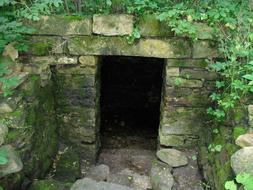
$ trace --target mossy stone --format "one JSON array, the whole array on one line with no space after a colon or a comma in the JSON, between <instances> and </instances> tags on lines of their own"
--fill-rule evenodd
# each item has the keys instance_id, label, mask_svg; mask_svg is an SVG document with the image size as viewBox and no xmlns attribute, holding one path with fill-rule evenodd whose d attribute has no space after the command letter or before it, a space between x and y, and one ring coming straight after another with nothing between
<instances>
[{"instance_id":1,"label":"mossy stone","mask_svg":"<svg viewBox=\"0 0 253 190\"><path fill-rule=\"evenodd\" d=\"M162 40L154 39L141 39L137 42L133 44L129 44L125 38L121 37L111 37L89 36L84 37L80 37L70 38L68 41L68 47L70 54L77 55L114 55L137 56L151 57L164 58L187 58L191 56L191 52L190 43L182 39L166 39Z\"/></svg>"},{"instance_id":2,"label":"mossy stone","mask_svg":"<svg viewBox=\"0 0 253 190\"><path fill-rule=\"evenodd\" d=\"M137 25L140 29L141 35L146 37L170 37L174 36L174 32L172 32L171 28L163 22L161 22L157 19L156 15L144 15L139 18L139 21Z\"/></svg>"},{"instance_id":3,"label":"mossy stone","mask_svg":"<svg viewBox=\"0 0 253 190\"><path fill-rule=\"evenodd\" d=\"M29 38L28 43L29 46L28 53L31 54L40 56L47 55L55 53L64 53L64 44L65 44L60 37L38 36L33 36Z\"/></svg>"},{"instance_id":4,"label":"mossy stone","mask_svg":"<svg viewBox=\"0 0 253 190\"><path fill-rule=\"evenodd\" d=\"M65 183L65 184L61 182L51 179L47 179L49 180L40 180L33 182L33 183L29 189L27 190L69 190L72 184L70 183Z\"/></svg>"},{"instance_id":5,"label":"mossy stone","mask_svg":"<svg viewBox=\"0 0 253 190\"><path fill-rule=\"evenodd\" d=\"M92 23L91 18L89 18L78 16L69 16L55 15L53 16L42 16L40 20L38 21L25 21L24 23L29 26L34 28L35 30L34 34L53 35L63 35L61 36L70 35L90 35L92 31Z\"/></svg>"},{"instance_id":6,"label":"mossy stone","mask_svg":"<svg viewBox=\"0 0 253 190\"><path fill-rule=\"evenodd\" d=\"M70 149L68 150L62 154L59 155L59 159L56 163L56 171L54 172L54 176L53 178L59 181L64 182L74 182L79 178L81 177L80 160L78 154L77 154L72 150Z\"/></svg>"},{"instance_id":7,"label":"mossy stone","mask_svg":"<svg viewBox=\"0 0 253 190\"><path fill-rule=\"evenodd\" d=\"M167 59L166 62L168 67L172 66L175 67L183 67L190 68L188 67L199 68L206 68L208 66L208 62L204 59Z\"/></svg>"}]
</instances>

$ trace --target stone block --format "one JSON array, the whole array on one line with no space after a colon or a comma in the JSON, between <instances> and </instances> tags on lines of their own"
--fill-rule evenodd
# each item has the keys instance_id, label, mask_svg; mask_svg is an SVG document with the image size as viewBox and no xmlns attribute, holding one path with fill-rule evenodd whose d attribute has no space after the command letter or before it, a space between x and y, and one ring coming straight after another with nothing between
<instances>
[{"instance_id":1,"label":"stone block","mask_svg":"<svg viewBox=\"0 0 253 190\"><path fill-rule=\"evenodd\" d=\"M77 64L77 57L58 56L41 56L39 57L32 57L31 60L31 64L40 65L70 65Z\"/></svg>"},{"instance_id":2,"label":"stone block","mask_svg":"<svg viewBox=\"0 0 253 190\"><path fill-rule=\"evenodd\" d=\"M31 22L25 21L25 24L34 28L35 30L35 34L52 35L63 35L61 36L70 35L90 35L92 31L92 20L89 18L82 17L78 16L67 16L56 15L52 16L42 16L40 20Z\"/></svg>"},{"instance_id":3,"label":"stone block","mask_svg":"<svg viewBox=\"0 0 253 190\"><path fill-rule=\"evenodd\" d=\"M205 23L195 23L194 25L196 26L197 30L197 38L201 40L212 40L214 35L214 28L213 28L209 26Z\"/></svg>"},{"instance_id":4,"label":"stone block","mask_svg":"<svg viewBox=\"0 0 253 190\"><path fill-rule=\"evenodd\" d=\"M95 162L97 158L98 153L100 146L100 141L98 138L94 144L91 144L80 141L76 141L75 144L71 144L79 155L81 159L87 160L93 163L95 163Z\"/></svg>"},{"instance_id":5,"label":"stone block","mask_svg":"<svg viewBox=\"0 0 253 190\"><path fill-rule=\"evenodd\" d=\"M15 173L21 171L23 168L23 164L19 156L15 150L11 145L5 145L1 147L0 150L1 153L7 156L8 157L6 157L8 161L7 163L0 166L0 176L1 178L9 174Z\"/></svg>"},{"instance_id":6,"label":"stone block","mask_svg":"<svg viewBox=\"0 0 253 190\"><path fill-rule=\"evenodd\" d=\"M253 175L253 156L252 158L253 151L253 147L244 147L233 154L231 158L231 165L236 175L237 174L242 173L244 172Z\"/></svg>"},{"instance_id":7,"label":"stone block","mask_svg":"<svg viewBox=\"0 0 253 190\"><path fill-rule=\"evenodd\" d=\"M209 98L211 92L204 89L198 89L200 88L195 89L185 88L166 87L165 90L164 94L165 96L164 101L165 105L178 105L182 106L199 107L208 106L211 102Z\"/></svg>"},{"instance_id":8,"label":"stone block","mask_svg":"<svg viewBox=\"0 0 253 190\"><path fill-rule=\"evenodd\" d=\"M152 164L152 166L150 174L151 181L152 187L155 190L170 190L172 189L175 182L172 173L171 175L171 170L170 166L167 165L163 163L156 161L155 160Z\"/></svg>"},{"instance_id":9,"label":"stone block","mask_svg":"<svg viewBox=\"0 0 253 190\"><path fill-rule=\"evenodd\" d=\"M126 35L130 35L132 33L133 29L133 16L131 15L119 14L121 15L94 15L93 18L93 33L108 36Z\"/></svg>"},{"instance_id":10,"label":"stone block","mask_svg":"<svg viewBox=\"0 0 253 190\"><path fill-rule=\"evenodd\" d=\"M209 41L205 40L201 40L201 41L194 42L193 47L193 58L215 58L219 57L218 50L218 48Z\"/></svg>"},{"instance_id":11,"label":"stone block","mask_svg":"<svg viewBox=\"0 0 253 190\"><path fill-rule=\"evenodd\" d=\"M168 68L167 66L166 71L166 77L169 77L174 76L178 77L180 72L178 67L170 67Z\"/></svg>"},{"instance_id":12,"label":"stone block","mask_svg":"<svg viewBox=\"0 0 253 190\"><path fill-rule=\"evenodd\" d=\"M203 82L201 80L191 79L186 79L178 77L166 77L166 84L171 87L178 87L195 88L202 88L203 86Z\"/></svg>"},{"instance_id":13,"label":"stone block","mask_svg":"<svg viewBox=\"0 0 253 190\"><path fill-rule=\"evenodd\" d=\"M167 23L161 22L157 19L155 15L144 15L142 16L141 16L139 21L138 26L140 29L141 35L147 37L173 37L174 35L174 33L168 25L165 24Z\"/></svg>"},{"instance_id":14,"label":"stone block","mask_svg":"<svg viewBox=\"0 0 253 190\"><path fill-rule=\"evenodd\" d=\"M13 96L6 98L0 99L0 112L1 114L14 112L18 106L18 104L22 98L21 96L17 96L13 95Z\"/></svg>"},{"instance_id":15,"label":"stone block","mask_svg":"<svg viewBox=\"0 0 253 190\"><path fill-rule=\"evenodd\" d=\"M208 66L208 62L204 59L167 59L166 62L167 67L181 67L185 68L183 67L189 68L187 67L192 68L206 68Z\"/></svg>"},{"instance_id":16,"label":"stone block","mask_svg":"<svg viewBox=\"0 0 253 190\"><path fill-rule=\"evenodd\" d=\"M209 71L201 69L197 69L195 68L193 69L181 69L180 76L186 78L193 79L214 80L218 78L218 77L217 73L216 73Z\"/></svg>"},{"instance_id":17,"label":"stone block","mask_svg":"<svg viewBox=\"0 0 253 190\"><path fill-rule=\"evenodd\" d=\"M80 58L79 56L79 61L82 66L96 66L96 65L98 62L98 57L96 56L81 56Z\"/></svg>"},{"instance_id":18,"label":"stone block","mask_svg":"<svg viewBox=\"0 0 253 190\"><path fill-rule=\"evenodd\" d=\"M247 133L249 134L244 134L239 136L236 140L236 144L241 147L243 148L244 147L248 147L252 146L253 148L253 133Z\"/></svg>"},{"instance_id":19,"label":"stone block","mask_svg":"<svg viewBox=\"0 0 253 190\"><path fill-rule=\"evenodd\" d=\"M72 183L76 181L76 179L80 178L81 176L80 159L77 153L75 152L71 149L67 149L59 154L58 155L56 163L55 162L56 166L54 173L53 174L53 179L57 180L61 182L65 182Z\"/></svg>"},{"instance_id":20,"label":"stone block","mask_svg":"<svg viewBox=\"0 0 253 190\"><path fill-rule=\"evenodd\" d=\"M137 56L149 57L166 58L187 58L191 56L191 50L190 43L182 39L167 39L163 40L151 39L142 39L134 44L129 44L125 38L119 37L109 37L89 36L84 37L80 37L70 38L68 42L68 47L70 54L75 55L114 55Z\"/></svg>"},{"instance_id":21,"label":"stone block","mask_svg":"<svg viewBox=\"0 0 253 190\"><path fill-rule=\"evenodd\" d=\"M84 67L81 65L71 65L67 66L58 68L56 68L58 73L60 74L71 75L85 75L83 76L87 75L96 77L95 76L96 72L96 68L94 67Z\"/></svg>"},{"instance_id":22,"label":"stone block","mask_svg":"<svg viewBox=\"0 0 253 190\"><path fill-rule=\"evenodd\" d=\"M198 141L198 136L190 135L171 135L160 133L159 134L159 139L160 145L170 147L191 147L196 145Z\"/></svg>"},{"instance_id":23,"label":"stone block","mask_svg":"<svg viewBox=\"0 0 253 190\"><path fill-rule=\"evenodd\" d=\"M28 44L29 48L27 53L39 56L42 56L52 54L64 53L64 46L66 42L66 41L59 37L45 36L33 36L28 39Z\"/></svg>"}]
</instances>

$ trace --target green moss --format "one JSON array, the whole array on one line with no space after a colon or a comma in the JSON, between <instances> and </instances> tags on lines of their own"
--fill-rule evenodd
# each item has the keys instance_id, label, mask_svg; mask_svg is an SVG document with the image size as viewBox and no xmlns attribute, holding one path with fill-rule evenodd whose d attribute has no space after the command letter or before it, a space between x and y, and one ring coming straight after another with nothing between
<instances>
[{"instance_id":1,"label":"green moss","mask_svg":"<svg viewBox=\"0 0 253 190\"><path fill-rule=\"evenodd\" d=\"M33 49L35 54L38 55L44 55L48 53L46 52L48 52L52 49L50 45L51 44L49 44L42 42L38 42L34 44L33 45Z\"/></svg>"},{"instance_id":2,"label":"green moss","mask_svg":"<svg viewBox=\"0 0 253 190\"><path fill-rule=\"evenodd\" d=\"M234 127L233 132L233 139L235 140L241 135L245 134L247 130L245 128L241 127Z\"/></svg>"},{"instance_id":3,"label":"green moss","mask_svg":"<svg viewBox=\"0 0 253 190\"><path fill-rule=\"evenodd\" d=\"M31 186L29 189L30 190L69 190L69 189L72 184L68 183L65 184L58 181L51 179L47 179L49 180L43 180L35 181Z\"/></svg>"},{"instance_id":4,"label":"green moss","mask_svg":"<svg viewBox=\"0 0 253 190\"><path fill-rule=\"evenodd\" d=\"M40 56L45 55L47 55L51 53L63 53L63 44L61 43L61 39L58 37L40 36L34 36L30 38L28 43L29 45L29 52L36 55Z\"/></svg>"},{"instance_id":5,"label":"green moss","mask_svg":"<svg viewBox=\"0 0 253 190\"><path fill-rule=\"evenodd\" d=\"M165 37L174 36L174 34L169 27L165 23L161 23L156 17L155 15L144 15L139 19L139 23L137 25L141 30L141 35L144 36L158 36Z\"/></svg>"},{"instance_id":6,"label":"green moss","mask_svg":"<svg viewBox=\"0 0 253 190\"><path fill-rule=\"evenodd\" d=\"M19 131L15 129L16 130L11 129L11 131L10 129L6 137L5 142L8 143L14 142L18 137L19 137L20 133Z\"/></svg>"},{"instance_id":7,"label":"green moss","mask_svg":"<svg viewBox=\"0 0 253 190\"><path fill-rule=\"evenodd\" d=\"M54 179L58 180L62 182L75 182L76 180L77 179L81 177L80 162L79 155L72 150L69 150L63 154L61 154L59 159L56 163L56 171L54 174Z\"/></svg>"},{"instance_id":8,"label":"green moss","mask_svg":"<svg viewBox=\"0 0 253 190\"><path fill-rule=\"evenodd\" d=\"M77 15L72 15L68 16L62 16L59 18L64 19L71 22L72 21L80 21L85 18L88 18L86 17L85 17Z\"/></svg>"},{"instance_id":9,"label":"green moss","mask_svg":"<svg viewBox=\"0 0 253 190\"><path fill-rule=\"evenodd\" d=\"M223 165L217 164L216 167L216 173L217 171L216 177L217 175L216 180L215 185L216 183L216 188L220 190L224 189L225 182L231 179L233 175L232 176L233 172L232 169L230 165L230 161L227 162Z\"/></svg>"}]
</instances>

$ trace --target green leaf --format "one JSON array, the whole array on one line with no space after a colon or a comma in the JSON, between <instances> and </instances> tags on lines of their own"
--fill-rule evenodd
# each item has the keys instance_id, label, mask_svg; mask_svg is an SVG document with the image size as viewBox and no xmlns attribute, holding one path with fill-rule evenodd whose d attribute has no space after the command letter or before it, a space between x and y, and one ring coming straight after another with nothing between
<instances>
[{"instance_id":1,"label":"green leaf","mask_svg":"<svg viewBox=\"0 0 253 190\"><path fill-rule=\"evenodd\" d=\"M248 80L253 81L253 75L251 74L245 74L247 75L243 75L242 77Z\"/></svg>"},{"instance_id":2,"label":"green leaf","mask_svg":"<svg viewBox=\"0 0 253 190\"><path fill-rule=\"evenodd\" d=\"M237 190L237 186L234 181L234 180L230 181L227 181L225 184L225 189L228 190Z\"/></svg>"},{"instance_id":3,"label":"green leaf","mask_svg":"<svg viewBox=\"0 0 253 190\"><path fill-rule=\"evenodd\" d=\"M112 1L110 0L106 0L106 4L107 6L111 6L112 5Z\"/></svg>"},{"instance_id":4,"label":"green leaf","mask_svg":"<svg viewBox=\"0 0 253 190\"><path fill-rule=\"evenodd\" d=\"M244 184L244 189L247 190L253 190L253 176L251 174L247 173L240 173L236 176L236 180L237 182L242 184L243 186Z\"/></svg>"},{"instance_id":5,"label":"green leaf","mask_svg":"<svg viewBox=\"0 0 253 190\"><path fill-rule=\"evenodd\" d=\"M222 145L217 145L214 147L215 151L220 152L221 152L222 148Z\"/></svg>"}]
</instances>

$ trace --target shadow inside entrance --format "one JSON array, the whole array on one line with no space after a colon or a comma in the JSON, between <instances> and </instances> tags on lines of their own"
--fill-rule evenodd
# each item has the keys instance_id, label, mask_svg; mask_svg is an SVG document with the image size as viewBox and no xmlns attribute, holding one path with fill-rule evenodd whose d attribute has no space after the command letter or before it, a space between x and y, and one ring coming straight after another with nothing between
<instances>
[{"instance_id":1,"label":"shadow inside entrance","mask_svg":"<svg viewBox=\"0 0 253 190\"><path fill-rule=\"evenodd\" d=\"M127 168L140 174L147 174L149 173L152 161L155 157L155 152L157 144L157 138L160 119L160 107L162 80L164 61L163 59L136 57L127 57L111 56L103 58L101 72L101 139L102 147L99 159L99 163L108 165L114 174Z\"/></svg>"},{"instance_id":2,"label":"shadow inside entrance","mask_svg":"<svg viewBox=\"0 0 253 190\"><path fill-rule=\"evenodd\" d=\"M162 85L163 59L136 57L128 57L110 56L103 58L101 72L101 122L102 146L108 148L124 148L135 145L147 149L151 149L155 148L157 142L156 140L158 132L160 113L161 87Z\"/></svg>"}]
</instances>

